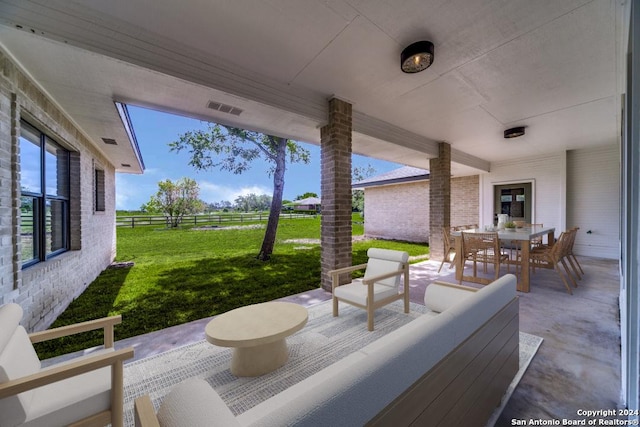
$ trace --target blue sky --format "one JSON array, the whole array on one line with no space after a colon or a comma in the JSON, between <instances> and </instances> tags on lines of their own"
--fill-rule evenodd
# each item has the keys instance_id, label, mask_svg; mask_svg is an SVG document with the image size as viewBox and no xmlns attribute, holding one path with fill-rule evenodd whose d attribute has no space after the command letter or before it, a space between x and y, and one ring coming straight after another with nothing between
<instances>
[{"instance_id":1,"label":"blue sky","mask_svg":"<svg viewBox=\"0 0 640 427\"><path fill-rule=\"evenodd\" d=\"M255 161L250 170L240 175L214 169L206 171L197 171L188 165L189 155L185 152L176 153L169 151L168 144L178 139L180 134L190 130L206 128L206 124L202 121L132 106L128 106L131 119L146 169L142 175L116 173L116 210L136 210L156 192L158 182L167 179L175 180L185 177L193 178L198 182L200 189L200 198L208 203L226 200L233 202L240 195L251 194L273 194L272 178L267 174L268 164L260 160ZM310 164L288 164L285 178L284 199L291 200L306 192L314 192L320 195L320 147L312 144L302 143L311 153ZM379 175L402 166L397 164L355 155L352 162L353 166L366 167L369 163Z\"/></svg>"}]
</instances>

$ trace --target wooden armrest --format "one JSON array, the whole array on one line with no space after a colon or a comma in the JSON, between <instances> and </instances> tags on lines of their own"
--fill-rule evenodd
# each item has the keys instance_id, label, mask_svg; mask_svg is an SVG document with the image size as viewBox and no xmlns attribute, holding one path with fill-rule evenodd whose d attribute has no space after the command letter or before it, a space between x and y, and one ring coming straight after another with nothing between
<instances>
[{"instance_id":1,"label":"wooden armrest","mask_svg":"<svg viewBox=\"0 0 640 427\"><path fill-rule=\"evenodd\" d=\"M332 289L335 289L339 284L339 275L341 274L348 273L366 268L367 264L362 264L346 267L338 269L332 270L328 272L331 276L332 282Z\"/></svg>"},{"instance_id":2,"label":"wooden armrest","mask_svg":"<svg viewBox=\"0 0 640 427\"><path fill-rule=\"evenodd\" d=\"M100 329L104 329L104 344L106 348L113 347L114 337L113 331L114 325L122 323L122 316L120 315L102 318L66 326L29 334L29 337L32 343L36 343L79 333Z\"/></svg>"},{"instance_id":3,"label":"wooden armrest","mask_svg":"<svg viewBox=\"0 0 640 427\"><path fill-rule=\"evenodd\" d=\"M337 275L362 269L366 268L367 264L365 263L361 264L342 268L329 271L328 274L332 275Z\"/></svg>"},{"instance_id":4,"label":"wooden armrest","mask_svg":"<svg viewBox=\"0 0 640 427\"><path fill-rule=\"evenodd\" d=\"M160 427L155 411L154 407L149 395L143 395L142 397L136 398L134 402L135 418L135 427Z\"/></svg>"},{"instance_id":5,"label":"wooden armrest","mask_svg":"<svg viewBox=\"0 0 640 427\"><path fill-rule=\"evenodd\" d=\"M362 281L364 285L372 284L378 281L388 278L393 277L404 274L409 271L408 270L406 263L403 269L387 273L382 274L377 276L370 277L365 280Z\"/></svg>"},{"instance_id":6,"label":"wooden armrest","mask_svg":"<svg viewBox=\"0 0 640 427\"><path fill-rule=\"evenodd\" d=\"M45 369L37 373L13 380L0 384L0 399L8 397L39 387L108 366L117 364L133 357L134 351L132 347L85 358L81 360L60 366Z\"/></svg>"}]
</instances>

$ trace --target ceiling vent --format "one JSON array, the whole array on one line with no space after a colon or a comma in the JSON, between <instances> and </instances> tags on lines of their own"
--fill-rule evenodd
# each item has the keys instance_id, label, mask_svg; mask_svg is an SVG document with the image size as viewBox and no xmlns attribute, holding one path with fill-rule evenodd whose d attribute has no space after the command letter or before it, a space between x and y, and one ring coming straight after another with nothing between
<instances>
[{"instance_id":1,"label":"ceiling vent","mask_svg":"<svg viewBox=\"0 0 640 427\"><path fill-rule=\"evenodd\" d=\"M109 138L102 138L102 139L105 144L112 145L117 145L117 143L115 139Z\"/></svg>"},{"instance_id":2,"label":"ceiling vent","mask_svg":"<svg viewBox=\"0 0 640 427\"><path fill-rule=\"evenodd\" d=\"M208 105L207 103L207 108L226 113L238 116L243 112L243 110L229 105L216 102L212 101L209 101Z\"/></svg>"}]
</instances>

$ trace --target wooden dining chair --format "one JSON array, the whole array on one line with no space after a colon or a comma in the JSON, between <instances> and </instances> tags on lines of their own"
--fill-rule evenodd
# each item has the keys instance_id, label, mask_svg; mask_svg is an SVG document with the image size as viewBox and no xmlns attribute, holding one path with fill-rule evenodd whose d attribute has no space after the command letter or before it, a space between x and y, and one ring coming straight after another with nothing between
<instances>
[{"instance_id":1,"label":"wooden dining chair","mask_svg":"<svg viewBox=\"0 0 640 427\"><path fill-rule=\"evenodd\" d=\"M450 232L448 227L443 227L442 232L443 232L444 252L444 256L437 273L440 273L442 267L448 259L450 263L449 269L453 266L456 258L455 247L455 242L453 237ZM453 252L453 258L450 257Z\"/></svg>"},{"instance_id":2,"label":"wooden dining chair","mask_svg":"<svg viewBox=\"0 0 640 427\"><path fill-rule=\"evenodd\" d=\"M566 261L566 255L570 241L570 233L567 231L561 233L554 245L550 247L546 246L534 248L530 253L530 267L533 273L536 268L541 268L552 269L556 271L560 277L568 293L573 294L569 281L570 281L574 288L578 286L570 271ZM559 266L561 263L566 273L566 277Z\"/></svg>"},{"instance_id":3,"label":"wooden dining chair","mask_svg":"<svg viewBox=\"0 0 640 427\"><path fill-rule=\"evenodd\" d=\"M543 236L539 236L532 238L530 241L530 248L532 249L536 247L540 247L544 245L543 240ZM543 223L539 223L535 224L529 223L530 224L525 224L525 227L531 228L532 227L543 227ZM548 242L548 246L552 246L553 242Z\"/></svg>"},{"instance_id":4,"label":"wooden dining chair","mask_svg":"<svg viewBox=\"0 0 640 427\"><path fill-rule=\"evenodd\" d=\"M462 273L460 281L469 281L482 284L487 284L499 277L501 263L507 261L509 256L501 251L499 238L497 232L487 232L479 233L462 231L462 253L457 256L463 256L462 263ZM484 271L486 272L486 266L491 263L494 268L494 279L478 276L477 271L477 262L483 263L485 267ZM464 276L464 268L467 261L472 261L473 265L473 276Z\"/></svg>"},{"instance_id":5,"label":"wooden dining chair","mask_svg":"<svg viewBox=\"0 0 640 427\"><path fill-rule=\"evenodd\" d=\"M519 267L521 264L521 246L519 246L525 242L522 241L512 241L513 246L514 244L515 253L512 253L512 261L516 266L516 275L520 274L519 273ZM552 247L553 243L552 241L545 245L543 241L543 236L538 236L530 239L529 243L530 251L536 248L540 248L544 246ZM539 227L543 227L543 223L526 223L522 226L525 228ZM535 266L531 266L530 269L535 272Z\"/></svg>"},{"instance_id":6,"label":"wooden dining chair","mask_svg":"<svg viewBox=\"0 0 640 427\"><path fill-rule=\"evenodd\" d=\"M571 264L573 269L580 278L585 274L584 271L578 261L573 252L573 250L579 227L574 227L571 229L572 234L569 246L568 244L567 258ZM580 273L577 273L579 269ZM575 266L574 264L575 261Z\"/></svg>"}]
</instances>

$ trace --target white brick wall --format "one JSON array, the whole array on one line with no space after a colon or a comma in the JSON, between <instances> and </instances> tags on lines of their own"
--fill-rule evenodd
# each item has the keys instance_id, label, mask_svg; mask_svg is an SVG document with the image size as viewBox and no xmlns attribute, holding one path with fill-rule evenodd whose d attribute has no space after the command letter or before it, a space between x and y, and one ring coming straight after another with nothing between
<instances>
[{"instance_id":1,"label":"white brick wall","mask_svg":"<svg viewBox=\"0 0 640 427\"><path fill-rule=\"evenodd\" d=\"M365 189L365 234L370 237L417 242L429 242L429 184L428 180L407 183L369 187ZM479 179L477 175L451 179L451 225L458 225L478 223L479 213Z\"/></svg>"},{"instance_id":2,"label":"white brick wall","mask_svg":"<svg viewBox=\"0 0 640 427\"><path fill-rule=\"evenodd\" d=\"M89 142L38 88L0 50L0 304L17 301L26 312L22 323L30 332L47 328L72 300L82 292L115 257L115 169ZM21 117L26 118L41 130L72 151L72 192L70 201L71 219L71 250L50 260L22 269L20 261L19 214L19 122ZM97 161L105 170L106 190L106 212L93 213L93 164Z\"/></svg>"}]
</instances>

